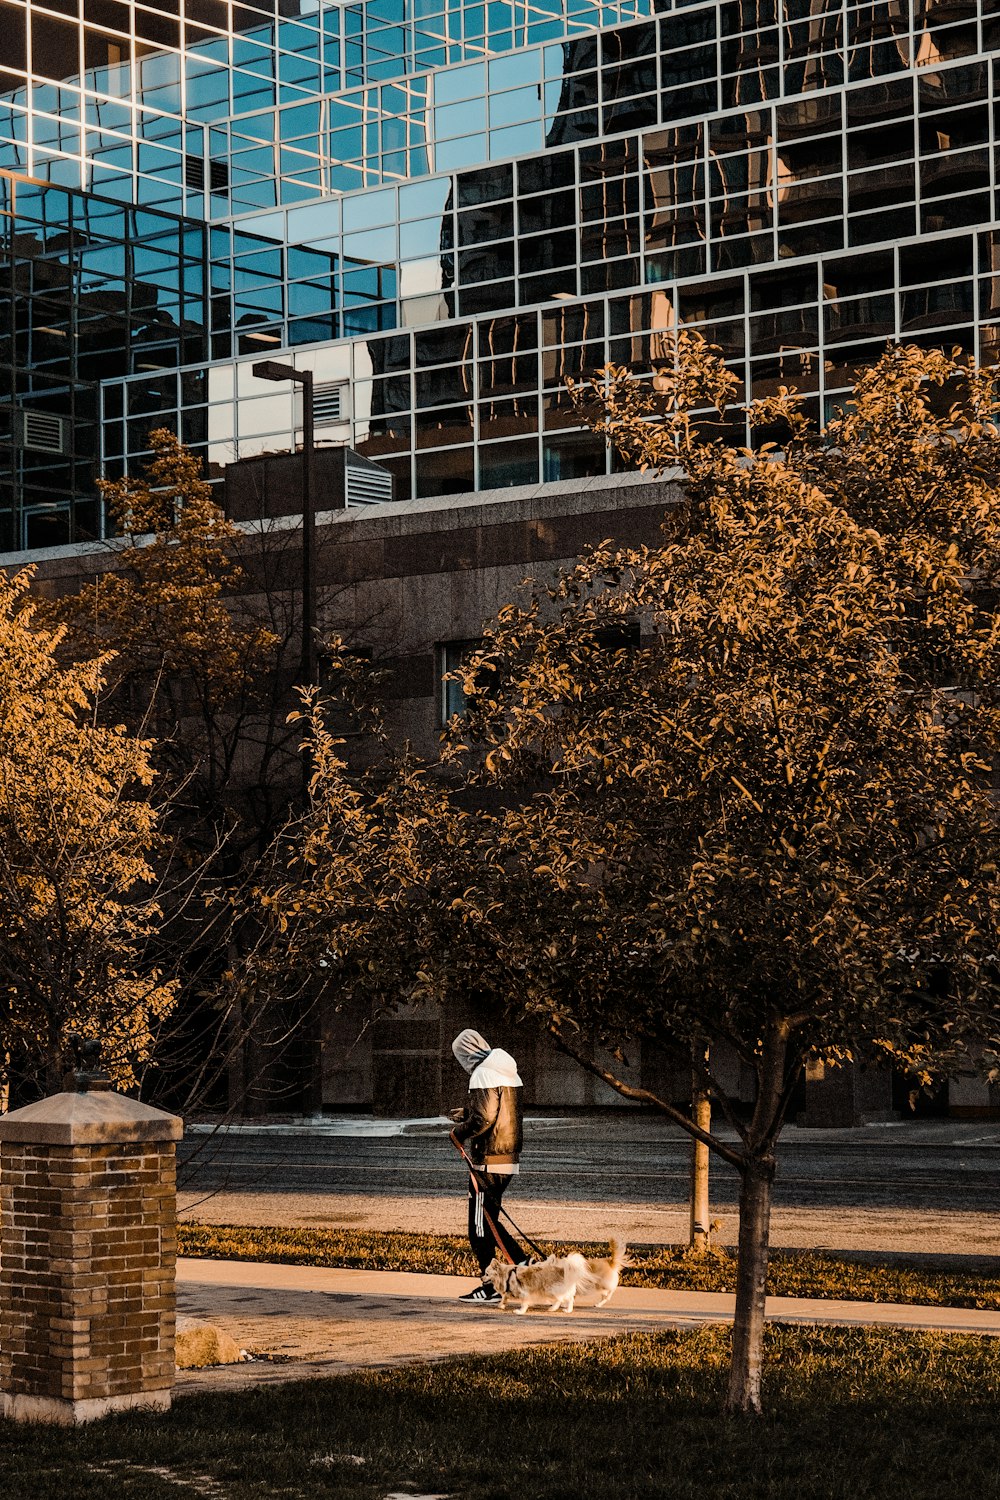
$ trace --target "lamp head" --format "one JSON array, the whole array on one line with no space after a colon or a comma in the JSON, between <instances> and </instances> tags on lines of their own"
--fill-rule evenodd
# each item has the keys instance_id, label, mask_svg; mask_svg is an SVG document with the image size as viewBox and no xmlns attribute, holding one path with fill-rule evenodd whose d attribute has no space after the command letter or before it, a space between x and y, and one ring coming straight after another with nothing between
<instances>
[{"instance_id":1,"label":"lamp head","mask_svg":"<svg viewBox=\"0 0 1000 1500\"><path fill-rule=\"evenodd\" d=\"M252 366L252 372L255 377L266 380L275 381L301 380L301 374L293 366L270 360L256 362Z\"/></svg>"}]
</instances>

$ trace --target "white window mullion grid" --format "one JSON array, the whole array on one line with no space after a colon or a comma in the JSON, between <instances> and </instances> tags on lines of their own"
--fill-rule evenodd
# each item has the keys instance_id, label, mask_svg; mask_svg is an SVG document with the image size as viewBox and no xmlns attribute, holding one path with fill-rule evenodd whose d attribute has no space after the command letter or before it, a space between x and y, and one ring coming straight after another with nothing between
<instances>
[{"instance_id":1,"label":"white window mullion grid","mask_svg":"<svg viewBox=\"0 0 1000 1500\"><path fill-rule=\"evenodd\" d=\"M912 94L913 128L914 199L915 219L914 227L917 234L921 234L922 214L922 171L920 141L920 106L918 85L919 71L915 69L911 81Z\"/></svg>"}]
</instances>

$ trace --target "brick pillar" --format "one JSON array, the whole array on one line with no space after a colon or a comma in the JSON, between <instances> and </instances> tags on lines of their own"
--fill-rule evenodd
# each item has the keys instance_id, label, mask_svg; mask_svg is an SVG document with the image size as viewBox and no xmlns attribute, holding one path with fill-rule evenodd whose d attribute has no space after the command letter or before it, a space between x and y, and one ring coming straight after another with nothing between
<instances>
[{"instance_id":1,"label":"brick pillar","mask_svg":"<svg viewBox=\"0 0 1000 1500\"><path fill-rule=\"evenodd\" d=\"M180 1119L108 1090L62 1093L0 1117L0 1413L13 1419L73 1425L128 1407L169 1408L174 1377L176 1218L175 1143L183 1131Z\"/></svg>"}]
</instances>

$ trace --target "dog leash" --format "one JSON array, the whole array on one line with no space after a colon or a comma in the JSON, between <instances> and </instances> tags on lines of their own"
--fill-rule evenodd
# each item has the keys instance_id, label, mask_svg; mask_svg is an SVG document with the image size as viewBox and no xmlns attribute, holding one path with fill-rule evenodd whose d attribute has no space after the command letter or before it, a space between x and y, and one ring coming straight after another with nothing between
<instances>
[{"instance_id":1,"label":"dog leash","mask_svg":"<svg viewBox=\"0 0 1000 1500\"><path fill-rule=\"evenodd\" d=\"M486 1190L479 1177L477 1168L464 1148L453 1132L449 1132L449 1137L466 1164L476 1191L483 1194ZM538 1256L545 1260L546 1253L513 1219L501 1203L498 1213L505 1218L517 1235L527 1243ZM502 1248L496 1228L484 1206L484 1214L493 1232L498 1249Z\"/></svg>"}]
</instances>

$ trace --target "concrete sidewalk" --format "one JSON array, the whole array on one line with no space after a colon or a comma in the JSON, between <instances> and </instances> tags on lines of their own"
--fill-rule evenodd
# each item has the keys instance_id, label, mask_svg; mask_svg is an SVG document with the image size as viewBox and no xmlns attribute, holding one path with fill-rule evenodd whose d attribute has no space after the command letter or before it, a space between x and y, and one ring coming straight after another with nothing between
<instances>
[{"instance_id":1,"label":"concrete sidewalk","mask_svg":"<svg viewBox=\"0 0 1000 1500\"><path fill-rule=\"evenodd\" d=\"M497 1308L466 1306L455 1299L476 1284L471 1279L427 1274L378 1272L183 1258L178 1263L178 1312L214 1323L232 1335L243 1348L275 1359L179 1373L176 1395L239 1390L259 1385L437 1360L453 1356L499 1352L555 1341L582 1341L624 1332L687 1328L732 1319L733 1295L622 1287L604 1309L579 1307L571 1314L501 1314ZM770 1297L767 1317L778 1322L835 1325L877 1325L906 1329L1000 1336L1000 1311Z\"/></svg>"}]
</instances>

